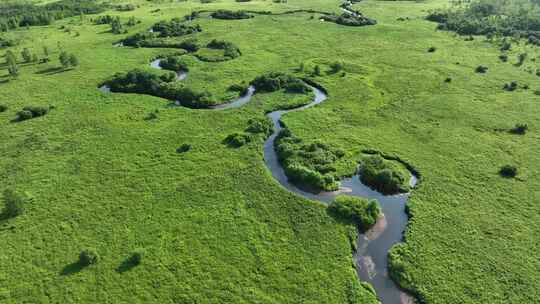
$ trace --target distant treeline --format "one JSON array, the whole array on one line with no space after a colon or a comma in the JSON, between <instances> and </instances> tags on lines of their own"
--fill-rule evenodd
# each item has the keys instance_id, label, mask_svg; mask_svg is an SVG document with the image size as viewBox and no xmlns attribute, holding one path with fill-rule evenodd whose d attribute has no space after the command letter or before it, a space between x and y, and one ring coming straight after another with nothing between
<instances>
[{"instance_id":1,"label":"distant treeline","mask_svg":"<svg viewBox=\"0 0 540 304\"><path fill-rule=\"evenodd\" d=\"M63 0L40 6L22 2L12 2L0 3L0 31L4 32L26 26L49 25L55 21L64 18L85 14L95 14L103 12L106 6L102 4L98 4L95 0Z\"/></svg>"},{"instance_id":2,"label":"distant treeline","mask_svg":"<svg viewBox=\"0 0 540 304\"><path fill-rule=\"evenodd\" d=\"M477 0L470 2L457 2L451 8L433 11L427 16L428 20L434 21L439 23L439 29L454 31L462 35L495 35L528 37L540 37L540 0L516 0L512 1L502 0Z\"/></svg>"}]
</instances>

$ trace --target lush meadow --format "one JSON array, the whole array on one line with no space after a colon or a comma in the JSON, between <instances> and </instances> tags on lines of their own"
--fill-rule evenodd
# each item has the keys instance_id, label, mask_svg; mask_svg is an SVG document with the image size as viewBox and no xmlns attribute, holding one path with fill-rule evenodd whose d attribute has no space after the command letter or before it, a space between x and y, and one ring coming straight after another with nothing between
<instances>
[{"instance_id":1,"label":"lush meadow","mask_svg":"<svg viewBox=\"0 0 540 304\"><path fill-rule=\"evenodd\" d=\"M95 15L69 17L47 26L34 26L1 35L19 40L21 44L0 50L0 56L10 50L18 56L18 77L13 80L0 57L0 104L8 108L0 114L0 190L12 189L31 196L22 215L0 221L0 303L376 303L373 294L359 283L352 262L351 243L355 228L331 217L324 205L303 199L280 187L265 166L262 155L262 137L236 149L223 143L228 135L245 130L251 118L263 118L268 111L306 102L305 97L282 92L256 94L251 102L238 109L213 111L171 106L171 101L145 94L100 93L98 86L116 73L139 69L160 74L148 64L159 55L175 53L178 49L114 47L119 40L148 29L158 21L189 15L192 11L222 9L282 12L300 9L339 12L340 1L306 0L236 2L225 0L204 4L193 0L182 2L133 1L135 11L106 10L105 14L140 20L124 34L113 34L109 24L95 25ZM406 243L398 252L401 283L427 303L537 303L539 298L540 179L538 126L540 122L537 67L538 47L519 40L512 43L507 62L500 60L501 45L478 35L471 40L448 31L436 31L437 23L424 20L430 10L450 6L445 0L423 2L366 0L353 6L378 24L353 28L319 20L320 14L304 12L280 15L258 15L242 20L194 19L203 31L193 34L203 46L215 39L233 42L242 54L231 60L207 63L190 54L183 55L190 71L183 84L193 90L210 92L217 100L229 100L237 96L230 85L245 84L268 72L281 72L312 79L326 88L330 99L320 106L287 115L284 121L293 134L307 143L318 141L345 152L345 160L359 160L362 149L373 149L396 155L413 165L423 176L409 203L411 218L405 237ZM26 106L48 107L47 115L19 122L11 121ZM46 45L51 61L23 63L19 55L24 47L41 57ZM78 254L90 247L100 255L97 264L81 268ZM58 59L62 50L77 56L79 65L63 69ZM498 172L503 165L517 166L516 178L502 178ZM137 265L130 264L130 257L141 247L145 255ZM523 136L508 131L518 124L528 124L528 131ZM515 91L505 91L503 85L514 81L519 85ZM179 154L177 148L188 143L190 150ZM479 65L489 67L486 73L475 72ZM526 60L519 65L519 54L528 53ZM337 61L343 66L338 73L332 71ZM341 174L350 174L350 167L337 170Z\"/></svg>"}]
</instances>

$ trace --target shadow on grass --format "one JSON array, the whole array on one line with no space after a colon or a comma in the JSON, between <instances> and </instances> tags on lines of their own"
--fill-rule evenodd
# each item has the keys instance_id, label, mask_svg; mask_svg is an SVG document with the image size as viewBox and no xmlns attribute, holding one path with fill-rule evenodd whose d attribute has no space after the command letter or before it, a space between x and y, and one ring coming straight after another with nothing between
<instances>
[{"instance_id":1,"label":"shadow on grass","mask_svg":"<svg viewBox=\"0 0 540 304\"><path fill-rule=\"evenodd\" d=\"M133 261L132 258L129 258L125 260L116 268L116 271L119 273L123 273L129 271L139 265Z\"/></svg>"},{"instance_id":2,"label":"shadow on grass","mask_svg":"<svg viewBox=\"0 0 540 304\"><path fill-rule=\"evenodd\" d=\"M43 70L37 71L36 74L40 74L51 75L61 73L67 71L67 69L65 69L62 67L51 67Z\"/></svg>"},{"instance_id":3,"label":"shadow on grass","mask_svg":"<svg viewBox=\"0 0 540 304\"><path fill-rule=\"evenodd\" d=\"M79 261L72 263L64 267L60 273L61 275L65 276L75 274L79 272L85 268L84 264L83 266Z\"/></svg>"}]
</instances>

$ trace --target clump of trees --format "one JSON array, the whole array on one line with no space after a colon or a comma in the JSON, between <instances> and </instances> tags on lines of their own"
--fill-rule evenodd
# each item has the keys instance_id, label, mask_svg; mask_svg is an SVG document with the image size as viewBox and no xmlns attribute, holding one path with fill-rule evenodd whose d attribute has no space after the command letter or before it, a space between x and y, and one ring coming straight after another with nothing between
<instances>
[{"instance_id":1,"label":"clump of trees","mask_svg":"<svg viewBox=\"0 0 540 304\"><path fill-rule=\"evenodd\" d=\"M456 1L452 7L448 9L441 9L430 12L426 19L439 23L438 29L453 31L463 35L492 35L499 34L504 36L533 37L529 40L534 42L540 29L540 16L538 13L540 10L538 1L524 0L504 1L506 0L475 0L468 2L460 1Z\"/></svg>"},{"instance_id":2,"label":"clump of trees","mask_svg":"<svg viewBox=\"0 0 540 304\"><path fill-rule=\"evenodd\" d=\"M177 37L191 34L201 32L202 28L198 25L191 25L185 24L181 18L174 18L168 21L161 21L153 25L152 28L153 32L158 34L159 37Z\"/></svg>"},{"instance_id":3,"label":"clump of trees","mask_svg":"<svg viewBox=\"0 0 540 304\"><path fill-rule=\"evenodd\" d=\"M187 64L183 59L181 56L176 55L172 55L164 58L159 62L159 66L164 69L174 71L189 71L188 65Z\"/></svg>"},{"instance_id":4,"label":"clump of trees","mask_svg":"<svg viewBox=\"0 0 540 304\"><path fill-rule=\"evenodd\" d=\"M267 136L271 135L274 129L273 123L272 122L269 118L265 116L264 118L252 118L248 120L248 127L246 128L246 132L249 132L255 134L263 134Z\"/></svg>"},{"instance_id":5,"label":"clump of trees","mask_svg":"<svg viewBox=\"0 0 540 304\"><path fill-rule=\"evenodd\" d=\"M292 135L288 129L283 129L278 136L275 142L275 147L279 160L283 167L286 174L290 181L300 186L304 186L310 190L317 191L333 191L339 189L339 184L337 180L335 164L342 159L345 154L342 150L333 148L328 145L321 142L317 142L306 144L300 139Z\"/></svg>"},{"instance_id":6,"label":"clump of trees","mask_svg":"<svg viewBox=\"0 0 540 304\"><path fill-rule=\"evenodd\" d=\"M336 15L332 14L328 15L323 15L321 18L325 21L333 22L341 25L350 26L362 26L373 25L378 24L376 20L364 16L359 12L351 13L345 12L340 15Z\"/></svg>"},{"instance_id":7,"label":"clump of trees","mask_svg":"<svg viewBox=\"0 0 540 304\"><path fill-rule=\"evenodd\" d=\"M251 136L249 134L242 132L237 132L227 136L224 141L224 143L232 147L238 148L247 144L252 141L251 140Z\"/></svg>"},{"instance_id":8,"label":"clump of trees","mask_svg":"<svg viewBox=\"0 0 540 304\"><path fill-rule=\"evenodd\" d=\"M0 104L0 113L5 112L8 108L6 105L2 104Z\"/></svg>"},{"instance_id":9,"label":"clump of trees","mask_svg":"<svg viewBox=\"0 0 540 304\"><path fill-rule=\"evenodd\" d=\"M328 210L331 214L340 219L354 224L358 227L360 231L364 232L374 225L381 214L381 210L379 204L376 200L368 200L352 196L340 195L333 200L328 207Z\"/></svg>"},{"instance_id":10,"label":"clump of trees","mask_svg":"<svg viewBox=\"0 0 540 304\"><path fill-rule=\"evenodd\" d=\"M107 6L95 0L61 0L42 5L35 5L28 2L16 2L12 1L0 3L0 31L3 32L14 30L20 27L50 25L56 20L76 16L87 14L95 14L100 13L106 10Z\"/></svg>"},{"instance_id":11,"label":"clump of trees","mask_svg":"<svg viewBox=\"0 0 540 304\"><path fill-rule=\"evenodd\" d=\"M35 106L28 106L26 107L25 107L20 111L17 114L15 121L19 121L18 122L31 119L34 118L40 117L45 115L49 112L50 108L49 107Z\"/></svg>"},{"instance_id":12,"label":"clump of trees","mask_svg":"<svg viewBox=\"0 0 540 304\"><path fill-rule=\"evenodd\" d=\"M374 155L366 157L360 161L360 178L363 183L376 190L384 194L395 194L409 191L408 176L405 174L404 169L399 168L397 164L394 164L379 155Z\"/></svg>"},{"instance_id":13,"label":"clump of trees","mask_svg":"<svg viewBox=\"0 0 540 304\"><path fill-rule=\"evenodd\" d=\"M178 101L181 105L192 108L209 108L217 103L212 99L210 93L206 91L198 92L186 87L181 83L174 81L176 77L175 73L170 72L165 74L159 75L138 69L134 69L126 73L117 73L110 79L103 84L110 88L111 92L135 93L142 94L147 94L172 100Z\"/></svg>"},{"instance_id":14,"label":"clump of trees","mask_svg":"<svg viewBox=\"0 0 540 304\"><path fill-rule=\"evenodd\" d=\"M210 49L219 49L223 50L223 58L211 58L206 56L200 55L196 56L201 60L206 61L218 61L231 60L238 57L242 54L240 50L236 45L231 42L221 40L214 39L205 46Z\"/></svg>"},{"instance_id":15,"label":"clump of trees","mask_svg":"<svg viewBox=\"0 0 540 304\"><path fill-rule=\"evenodd\" d=\"M234 11L221 9L211 13L211 17L217 19L224 19L228 20L237 19L246 19L253 18L254 16L244 11Z\"/></svg>"},{"instance_id":16,"label":"clump of trees","mask_svg":"<svg viewBox=\"0 0 540 304\"><path fill-rule=\"evenodd\" d=\"M183 153L188 152L191 148L192 146L189 144L185 143L183 144L178 148L176 150L177 153Z\"/></svg>"},{"instance_id":17,"label":"clump of trees","mask_svg":"<svg viewBox=\"0 0 540 304\"><path fill-rule=\"evenodd\" d=\"M62 51L59 56L59 59L63 68L66 69L70 67L75 67L79 65L79 61L77 57L74 54L66 52L67 51Z\"/></svg>"},{"instance_id":18,"label":"clump of trees","mask_svg":"<svg viewBox=\"0 0 540 304\"><path fill-rule=\"evenodd\" d=\"M264 92L273 92L284 89L288 92L293 93L306 93L310 91L309 87L300 79L293 76L282 73L276 72L271 72L257 77L249 83L252 85L259 91Z\"/></svg>"}]
</instances>

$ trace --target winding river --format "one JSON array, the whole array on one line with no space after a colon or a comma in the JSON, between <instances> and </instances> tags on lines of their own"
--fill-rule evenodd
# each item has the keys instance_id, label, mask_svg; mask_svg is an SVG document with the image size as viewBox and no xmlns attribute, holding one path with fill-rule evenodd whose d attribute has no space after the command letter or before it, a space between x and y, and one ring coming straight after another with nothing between
<instances>
[{"instance_id":1,"label":"winding river","mask_svg":"<svg viewBox=\"0 0 540 304\"><path fill-rule=\"evenodd\" d=\"M270 112L267 116L273 121L274 131L264 144L264 158L266 165L274 177L283 187L308 199L320 201L327 204L340 194L344 194L369 199L375 199L379 201L383 214L372 228L364 234L359 234L357 241L357 250L354 254L354 258L358 277L363 281L369 282L374 288L382 304L405 304L414 303L413 299L399 288L390 278L388 272L388 252L392 246L401 241L407 222L408 218L405 212L405 207L410 193L387 196L373 190L361 183L358 175L340 180L340 190L333 192L312 193L302 190L290 183L278 159L274 146L277 136L282 129L280 122L282 116L290 112L305 110L323 102L327 99L327 95L320 89L309 85L315 96L311 103L289 110L281 110ZM214 106L208 109L220 110L237 108L249 102L255 92L255 88L251 85L244 95L230 102ZM188 72L177 72L176 80L180 81L186 79ZM161 69L159 58L150 63L151 67ZM416 177L411 174L410 186L415 186L417 182ZM99 89L104 92L110 92L109 87L103 86ZM175 104L180 105L179 100Z\"/></svg>"},{"instance_id":2,"label":"winding river","mask_svg":"<svg viewBox=\"0 0 540 304\"><path fill-rule=\"evenodd\" d=\"M290 112L303 110L312 107L325 101L327 97L325 93L319 89L311 86L315 98L311 103L291 110L275 111L268 114L274 125L274 132L266 141L264 145L264 158L267 166L276 180L287 189L309 199L328 203L340 194L345 194L370 199L377 199L384 214L371 229L364 234L360 234L357 240L357 250L354 254L357 273L359 278L372 284L381 302L385 304L397 304L414 303L410 296L397 287L388 274L388 252L393 245L401 241L407 222L408 218L405 212L405 207L409 194L403 194L387 196L373 190L361 183L358 175L341 180L341 185L339 191L314 193L304 191L289 182L279 161L274 146L277 136L282 128L280 122L281 117ZM415 186L417 182L416 177L411 174L410 186Z\"/></svg>"}]
</instances>

